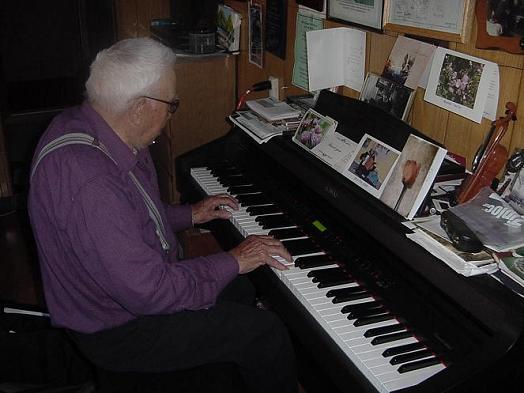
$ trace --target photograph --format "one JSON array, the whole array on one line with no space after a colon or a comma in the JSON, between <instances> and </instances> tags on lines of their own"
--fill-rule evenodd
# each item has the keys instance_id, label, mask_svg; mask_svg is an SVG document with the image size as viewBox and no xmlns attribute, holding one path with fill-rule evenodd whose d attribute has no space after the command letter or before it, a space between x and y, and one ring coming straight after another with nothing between
<instances>
[{"instance_id":1,"label":"photograph","mask_svg":"<svg viewBox=\"0 0 524 393\"><path fill-rule=\"evenodd\" d=\"M310 150L319 145L322 141L335 127L336 123L333 119L325 117L310 108L304 116L293 138L295 142Z\"/></svg>"},{"instance_id":2,"label":"photograph","mask_svg":"<svg viewBox=\"0 0 524 393\"><path fill-rule=\"evenodd\" d=\"M413 39L402 36L398 36L386 62L381 76L412 89L416 89L425 70L427 65L431 58L435 49L434 45L429 44Z\"/></svg>"},{"instance_id":3,"label":"photograph","mask_svg":"<svg viewBox=\"0 0 524 393\"><path fill-rule=\"evenodd\" d=\"M486 48L501 49L511 53L524 53L524 0L478 0L476 6L477 28L477 35L476 48Z\"/></svg>"},{"instance_id":4,"label":"photograph","mask_svg":"<svg viewBox=\"0 0 524 393\"><path fill-rule=\"evenodd\" d=\"M384 0L331 0L327 2L327 18L350 24L354 24L379 30L382 28L382 21L384 5Z\"/></svg>"},{"instance_id":5,"label":"photograph","mask_svg":"<svg viewBox=\"0 0 524 393\"><path fill-rule=\"evenodd\" d=\"M400 152L375 138L367 134L364 134L358 148L350 161L349 167L345 170L343 174L358 185L363 188L376 197L380 197L386 183L399 156Z\"/></svg>"},{"instance_id":6,"label":"photograph","mask_svg":"<svg viewBox=\"0 0 524 393\"><path fill-rule=\"evenodd\" d=\"M401 215L409 219L413 218L432 186L435 177L445 156L446 150L432 143L414 135L410 135L401 153L390 178L380 199L384 203Z\"/></svg>"},{"instance_id":7,"label":"photograph","mask_svg":"<svg viewBox=\"0 0 524 393\"><path fill-rule=\"evenodd\" d=\"M484 64L480 63L461 57L446 53L439 77L436 91L436 95L471 109L473 109L478 91L480 80L484 68Z\"/></svg>"},{"instance_id":8,"label":"photograph","mask_svg":"<svg viewBox=\"0 0 524 393\"><path fill-rule=\"evenodd\" d=\"M414 90L385 78L372 73L368 73L361 93L359 99L380 108L385 111L402 120L406 120L414 97Z\"/></svg>"}]
</instances>

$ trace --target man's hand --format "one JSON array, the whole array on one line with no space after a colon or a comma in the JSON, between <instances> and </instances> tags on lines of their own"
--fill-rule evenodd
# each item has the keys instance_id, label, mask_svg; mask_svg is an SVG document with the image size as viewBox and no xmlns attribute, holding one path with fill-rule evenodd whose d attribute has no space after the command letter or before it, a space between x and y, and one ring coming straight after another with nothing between
<instances>
[{"instance_id":1,"label":"man's hand","mask_svg":"<svg viewBox=\"0 0 524 393\"><path fill-rule=\"evenodd\" d=\"M250 235L243 242L229 252L237 261L239 265L239 273L242 274L247 273L262 265L267 264L279 270L287 270L286 266L276 260L273 256L279 256L291 263L292 262L292 258L288 251L286 250L280 241L269 236Z\"/></svg>"},{"instance_id":2,"label":"man's hand","mask_svg":"<svg viewBox=\"0 0 524 393\"><path fill-rule=\"evenodd\" d=\"M234 210L238 210L239 205L237 200L228 194L220 194L213 196L207 197L200 201L192 205L192 214L193 224L202 224L217 218L224 219L230 218L231 214L228 210L220 208L226 206Z\"/></svg>"}]
</instances>

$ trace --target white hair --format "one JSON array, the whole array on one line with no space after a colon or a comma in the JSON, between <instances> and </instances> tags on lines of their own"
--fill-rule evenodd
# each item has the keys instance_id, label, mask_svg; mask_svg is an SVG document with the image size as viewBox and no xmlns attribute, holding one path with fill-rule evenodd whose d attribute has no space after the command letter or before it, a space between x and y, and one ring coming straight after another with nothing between
<instances>
[{"instance_id":1,"label":"white hair","mask_svg":"<svg viewBox=\"0 0 524 393\"><path fill-rule=\"evenodd\" d=\"M149 38L134 38L120 41L109 48L105 49L98 53L90 68L90 75L86 83L87 100L93 105L99 106L113 113L121 113L128 109L132 100L141 96L153 94L157 83L166 73L170 69L174 70L175 55L172 50L159 42Z\"/></svg>"}]
</instances>

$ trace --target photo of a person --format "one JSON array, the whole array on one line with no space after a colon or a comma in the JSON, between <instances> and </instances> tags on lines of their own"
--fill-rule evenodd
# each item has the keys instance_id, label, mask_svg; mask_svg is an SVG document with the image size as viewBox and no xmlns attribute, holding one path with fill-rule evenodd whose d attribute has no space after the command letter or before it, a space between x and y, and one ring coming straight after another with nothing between
<instances>
[{"instance_id":1,"label":"photo of a person","mask_svg":"<svg viewBox=\"0 0 524 393\"><path fill-rule=\"evenodd\" d=\"M367 134L362 139L360 147L352 159L348 169L346 170L348 177L377 197L382 192L384 183L390 175L392 169L398 158L400 153L396 150Z\"/></svg>"},{"instance_id":2,"label":"photo of a person","mask_svg":"<svg viewBox=\"0 0 524 393\"><path fill-rule=\"evenodd\" d=\"M487 0L486 27L487 34L491 36L522 37L524 33L524 0Z\"/></svg>"}]
</instances>

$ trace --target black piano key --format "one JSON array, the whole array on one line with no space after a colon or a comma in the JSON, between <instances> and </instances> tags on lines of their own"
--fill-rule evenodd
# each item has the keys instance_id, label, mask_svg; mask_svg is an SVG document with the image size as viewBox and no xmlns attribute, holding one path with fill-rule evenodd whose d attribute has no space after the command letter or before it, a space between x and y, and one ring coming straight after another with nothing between
<instances>
[{"instance_id":1,"label":"black piano key","mask_svg":"<svg viewBox=\"0 0 524 393\"><path fill-rule=\"evenodd\" d=\"M250 193L261 192L260 188L255 185L243 185L239 186L232 186L227 188L227 192L232 195L238 195Z\"/></svg>"},{"instance_id":2,"label":"black piano key","mask_svg":"<svg viewBox=\"0 0 524 393\"><path fill-rule=\"evenodd\" d=\"M307 276L310 277L317 278L331 276L334 274L344 273L347 274L341 267L337 266L338 267L334 267L325 269L316 269L309 272L308 272Z\"/></svg>"},{"instance_id":3,"label":"black piano key","mask_svg":"<svg viewBox=\"0 0 524 393\"><path fill-rule=\"evenodd\" d=\"M270 205L258 206L251 206L246 209L247 213L253 216L257 216L267 214L271 214L278 213L282 212L282 210L278 205L274 204L268 204Z\"/></svg>"},{"instance_id":4,"label":"black piano key","mask_svg":"<svg viewBox=\"0 0 524 393\"><path fill-rule=\"evenodd\" d=\"M383 307L381 303L377 301L371 301L367 302L349 305L344 306L341 311L343 313L349 313L354 311L370 309L375 308Z\"/></svg>"},{"instance_id":5,"label":"black piano key","mask_svg":"<svg viewBox=\"0 0 524 393\"><path fill-rule=\"evenodd\" d=\"M335 263L334 259L328 255L316 255L314 256L300 257L296 259L295 264L298 267L302 269L306 269L330 265Z\"/></svg>"},{"instance_id":6,"label":"black piano key","mask_svg":"<svg viewBox=\"0 0 524 393\"><path fill-rule=\"evenodd\" d=\"M274 215L267 215L259 216L254 220L257 222L265 229L278 228L282 227L291 226L295 224L289 219L289 217L283 214L276 214Z\"/></svg>"},{"instance_id":7,"label":"black piano key","mask_svg":"<svg viewBox=\"0 0 524 393\"><path fill-rule=\"evenodd\" d=\"M379 336L384 334L396 332L405 329L405 326L401 324L393 324L395 325L391 325L375 328L373 328L368 330L364 333L364 337L368 337L367 338Z\"/></svg>"},{"instance_id":8,"label":"black piano key","mask_svg":"<svg viewBox=\"0 0 524 393\"><path fill-rule=\"evenodd\" d=\"M280 240L286 239L290 239L304 236L304 232L299 228L286 228L284 229L274 229L270 230L268 234L273 237Z\"/></svg>"},{"instance_id":9,"label":"black piano key","mask_svg":"<svg viewBox=\"0 0 524 393\"><path fill-rule=\"evenodd\" d=\"M400 373L404 373L420 369L429 367L437 364L441 364L442 362L441 360L436 357L432 357L432 358L425 359L409 363L407 363L399 367L397 371Z\"/></svg>"},{"instance_id":10,"label":"black piano key","mask_svg":"<svg viewBox=\"0 0 524 393\"><path fill-rule=\"evenodd\" d=\"M346 302L353 301L369 297L370 295L371 294L367 291L363 291L365 292L361 292L347 295L343 296L335 296L332 301L332 303L337 304Z\"/></svg>"},{"instance_id":11,"label":"black piano key","mask_svg":"<svg viewBox=\"0 0 524 393\"><path fill-rule=\"evenodd\" d=\"M389 348L385 350L382 354L383 357L395 356L396 355L405 353L410 352L421 349L426 348L426 345L422 342L418 342L416 343L407 344L403 345Z\"/></svg>"},{"instance_id":12,"label":"black piano key","mask_svg":"<svg viewBox=\"0 0 524 393\"><path fill-rule=\"evenodd\" d=\"M232 166L225 166L221 167L208 167L209 171L210 170L212 175L218 177L225 176L242 175L242 173L240 169L236 167Z\"/></svg>"},{"instance_id":13,"label":"black piano key","mask_svg":"<svg viewBox=\"0 0 524 393\"><path fill-rule=\"evenodd\" d=\"M306 239L284 240L282 242L284 246L292 256L308 254L323 251L315 242L308 238Z\"/></svg>"},{"instance_id":14,"label":"black piano key","mask_svg":"<svg viewBox=\"0 0 524 393\"><path fill-rule=\"evenodd\" d=\"M423 350L417 351L405 354L395 356L390 360L390 364L395 365L404 363L428 357L434 354L429 349L425 349Z\"/></svg>"},{"instance_id":15,"label":"black piano key","mask_svg":"<svg viewBox=\"0 0 524 393\"><path fill-rule=\"evenodd\" d=\"M355 326L364 326L370 324L381 322L389 320L394 319L394 315L387 313L386 314L376 315L378 316L365 317L357 319L353 324Z\"/></svg>"},{"instance_id":16,"label":"black piano key","mask_svg":"<svg viewBox=\"0 0 524 393\"><path fill-rule=\"evenodd\" d=\"M317 286L319 289L323 288L327 288L339 285L353 283L354 279L349 276L344 276L342 277L336 277L328 279L322 280L321 280ZM335 297L333 301L334 303L336 298L338 297Z\"/></svg>"},{"instance_id":17,"label":"black piano key","mask_svg":"<svg viewBox=\"0 0 524 393\"><path fill-rule=\"evenodd\" d=\"M337 272L332 272L324 274L315 275L307 276L311 277L313 282L317 283L328 280L329 281L344 279L350 278L349 277L349 275L341 269Z\"/></svg>"},{"instance_id":18,"label":"black piano key","mask_svg":"<svg viewBox=\"0 0 524 393\"><path fill-rule=\"evenodd\" d=\"M353 294L357 293L366 292L368 291L363 287L359 285L358 285L347 288L335 289L334 289L327 292L326 295L328 297L344 296Z\"/></svg>"},{"instance_id":19,"label":"black piano key","mask_svg":"<svg viewBox=\"0 0 524 393\"><path fill-rule=\"evenodd\" d=\"M413 337L413 333L409 331L402 331L404 332L400 332L388 334L380 336L378 336L372 339L371 344L374 345L378 345L403 339L411 337Z\"/></svg>"},{"instance_id":20,"label":"black piano key","mask_svg":"<svg viewBox=\"0 0 524 393\"><path fill-rule=\"evenodd\" d=\"M361 310L355 311L348 313L347 318L348 319L355 319L377 315L382 314L386 312L386 309L383 307L377 307L379 308L374 308L365 310Z\"/></svg>"},{"instance_id":21,"label":"black piano key","mask_svg":"<svg viewBox=\"0 0 524 393\"><path fill-rule=\"evenodd\" d=\"M241 175L237 175L239 176L230 176L218 177L218 180L221 185L225 187L237 186L246 185L251 185L252 181L245 177Z\"/></svg>"},{"instance_id":22,"label":"black piano key","mask_svg":"<svg viewBox=\"0 0 524 393\"><path fill-rule=\"evenodd\" d=\"M272 204L272 202L268 197L261 193L259 194L254 194L240 195L236 197L240 204L245 207L250 206L261 205Z\"/></svg>"}]
</instances>

